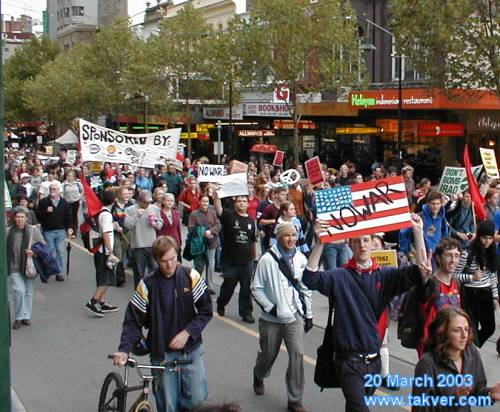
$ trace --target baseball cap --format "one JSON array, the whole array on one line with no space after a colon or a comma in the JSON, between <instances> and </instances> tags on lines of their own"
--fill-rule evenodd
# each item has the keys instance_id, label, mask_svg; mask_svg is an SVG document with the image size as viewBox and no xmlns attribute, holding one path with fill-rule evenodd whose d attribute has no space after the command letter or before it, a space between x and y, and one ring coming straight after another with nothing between
<instances>
[{"instance_id":1,"label":"baseball cap","mask_svg":"<svg viewBox=\"0 0 500 412\"><path fill-rule=\"evenodd\" d=\"M29 178L31 178L30 174L25 172L23 173L21 173L20 178L22 179L26 177Z\"/></svg>"}]
</instances>

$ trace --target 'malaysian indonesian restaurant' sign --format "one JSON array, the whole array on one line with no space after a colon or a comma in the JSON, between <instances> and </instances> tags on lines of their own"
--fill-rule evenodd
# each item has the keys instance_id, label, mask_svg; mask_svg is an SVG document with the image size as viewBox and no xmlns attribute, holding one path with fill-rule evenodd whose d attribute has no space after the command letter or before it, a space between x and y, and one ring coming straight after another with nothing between
<instances>
[{"instance_id":1,"label":"'malaysian indonesian restaurant' sign","mask_svg":"<svg viewBox=\"0 0 500 412\"><path fill-rule=\"evenodd\" d=\"M445 91L440 89L408 88L402 89L402 105L403 109L457 109L468 110L472 109L479 110L500 110L500 97L493 92L480 90L461 90L457 89ZM349 104L351 108L363 110L397 109L399 105L398 89L385 89L381 90L371 90L351 92L349 96Z\"/></svg>"}]
</instances>

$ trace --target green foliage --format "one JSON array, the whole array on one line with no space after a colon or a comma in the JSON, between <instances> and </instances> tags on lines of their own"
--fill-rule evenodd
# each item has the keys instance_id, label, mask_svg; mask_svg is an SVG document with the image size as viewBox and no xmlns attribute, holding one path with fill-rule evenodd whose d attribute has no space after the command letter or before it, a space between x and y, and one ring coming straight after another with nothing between
<instances>
[{"instance_id":1,"label":"green foliage","mask_svg":"<svg viewBox=\"0 0 500 412\"><path fill-rule=\"evenodd\" d=\"M429 83L438 87L451 88L486 88L496 90L500 90L500 29L495 0L456 0L452 2L439 0L391 0L390 5L391 18L397 41L398 51L409 57L413 66L424 76Z\"/></svg>"},{"instance_id":2,"label":"green foliage","mask_svg":"<svg viewBox=\"0 0 500 412\"><path fill-rule=\"evenodd\" d=\"M56 41L51 41L48 37L44 36L40 38L34 37L22 47L17 49L15 53L10 59L5 62L4 67L5 102L6 122L13 122L34 119L34 114L24 104L24 93L23 86L25 82L35 78L42 70L43 65L55 59L61 51Z\"/></svg>"}]
</instances>

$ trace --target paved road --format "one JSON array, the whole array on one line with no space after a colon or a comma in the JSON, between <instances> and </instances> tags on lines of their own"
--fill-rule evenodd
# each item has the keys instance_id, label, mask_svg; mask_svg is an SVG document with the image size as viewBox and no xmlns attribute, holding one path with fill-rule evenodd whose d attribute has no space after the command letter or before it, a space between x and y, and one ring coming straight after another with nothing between
<instances>
[{"instance_id":1,"label":"paved road","mask_svg":"<svg viewBox=\"0 0 500 412\"><path fill-rule=\"evenodd\" d=\"M121 308L120 312L108 314L102 319L94 318L84 309L84 305L95 285L92 257L74 246L71 259L72 269L68 282L37 283L34 305L32 326L13 331L11 356L13 389L28 412L87 412L96 410L100 386L106 374L114 368L106 358L107 354L114 351L118 342L124 310L131 294L132 283L129 277L126 287L110 289L108 300ZM252 371L258 346L257 326L243 324L237 314L234 297L227 309L227 317L221 318L216 315L204 333L210 397L211 402L234 401L240 403L244 411L285 411L286 397L284 380L287 358L285 352L281 353L270 376L266 381L266 396L256 397L252 390ZM322 328L316 327L305 337L305 365L306 387L303 401L310 411L321 412L344 410L344 402L340 390L330 390L320 393L313 380L315 352L322 339L323 333ZM391 358L391 371L406 376L412 376L415 355L394 342L396 358ZM482 350L489 378L500 380L499 362L492 350ZM325 325L327 305L320 295L314 295L314 304L318 325ZM397 408L380 408L375 410L405 410ZM403 389L397 394L407 394L408 390Z\"/></svg>"}]
</instances>

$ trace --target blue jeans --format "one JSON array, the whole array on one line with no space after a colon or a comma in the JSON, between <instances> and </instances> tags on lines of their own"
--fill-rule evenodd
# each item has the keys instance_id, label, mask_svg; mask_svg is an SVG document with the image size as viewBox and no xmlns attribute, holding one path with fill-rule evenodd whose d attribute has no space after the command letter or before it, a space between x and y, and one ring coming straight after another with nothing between
<instances>
[{"instance_id":1,"label":"blue jeans","mask_svg":"<svg viewBox=\"0 0 500 412\"><path fill-rule=\"evenodd\" d=\"M148 274L152 273L156 270L157 266L152 254L152 250L151 246L146 248L135 248L131 249L133 261L134 283L135 288L142 278Z\"/></svg>"},{"instance_id":2,"label":"blue jeans","mask_svg":"<svg viewBox=\"0 0 500 412\"><path fill-rule=\"evenodd\" d=\"M181 408L192 409L200 405L208 396L208 387L204 361L204 351L201 345L198 348L189 353L178 351L166 353L164 361L167 362L177 359L191 359L193 363L186 365L182 365L178 370L170 371L167 369L163 373L153 372L159 376L154 385L154 393L158 412L176 412ZM158 359L151 359L152 365L158 365L163 361Z\"/></svg>"},{"instance_id":3,"label":"blue jeans","mask_svg":"<svg viewBox=\"0 0 500 412\"><path fill-rule=\"evenodd\" d=\"M324 247L322 255L324 270L332 270L342 266L352 257L352 251L346 243L340 243L336 244L330 243L326 243Z\"/></svg>"},{"instance_id":4,"label":"blue jeans","mask_svg":"<svg viewBox=\"0 0 500 412\"><path fill-rule=\"evenodd\" d=\"M13 292L15 316L15 320L31 320L33 298L35 282L36 278L29 278L20 273L11 273L10 275Z\"/></svg>"},{"instance_id":5,"label":"blue jeans","mask_svg":"<svg viewBox=\"0 0 500 412\"><path fill-rule=\"evenodd\" d=\"M64 269L64 258L65 248L66 232L63 228L58 230L52 230L44 231L43 234L48 247L57 261L59 265L60 271L62 273Z\"/></svg>"}]
</instances>

